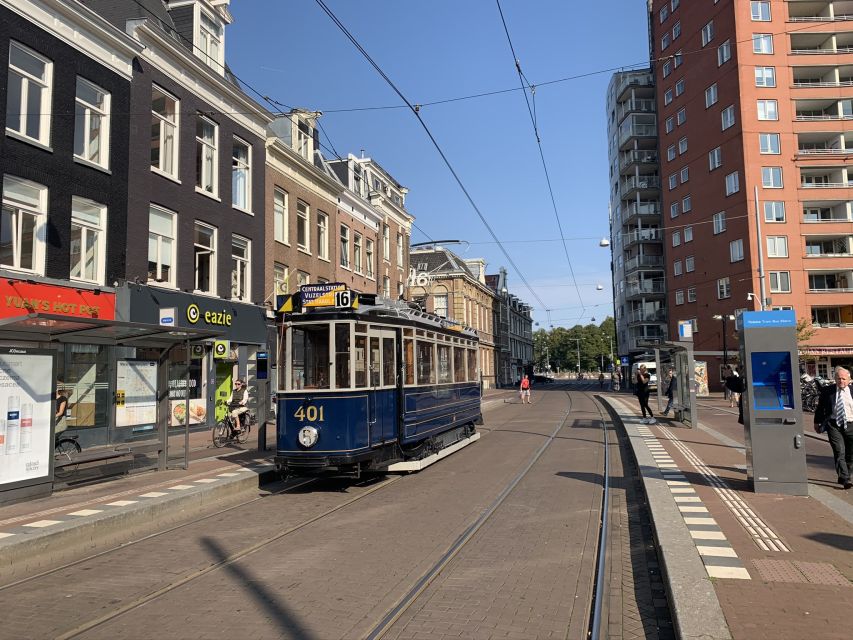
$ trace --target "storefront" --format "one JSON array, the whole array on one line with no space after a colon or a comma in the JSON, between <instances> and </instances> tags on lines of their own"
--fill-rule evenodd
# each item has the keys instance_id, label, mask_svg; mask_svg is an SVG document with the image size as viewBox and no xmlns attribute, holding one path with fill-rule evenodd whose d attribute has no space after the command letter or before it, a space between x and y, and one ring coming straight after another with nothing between
<instances>
[{"instance_id":1,"label":"storefront","mask_svg":"<svg viewBox=\"0 0 853 640\"><path fill-rule=\"evenodd\" d=\"M265 419L268 404L267 355L268 328L265 308L258 306L142 285L128 284L117 291L117 317L121 320L172 327L177 330L200 330L215 331L221 334L216 338L190 345L188 354L185 346L175 347L168 377L169 399L171 404L170 427L176 428L188 424L192 430L207 428L225 416L227 400L237 378L247 380L250 396L250 407L257 412L259 420Z\"/></svg>"}]
</instances>

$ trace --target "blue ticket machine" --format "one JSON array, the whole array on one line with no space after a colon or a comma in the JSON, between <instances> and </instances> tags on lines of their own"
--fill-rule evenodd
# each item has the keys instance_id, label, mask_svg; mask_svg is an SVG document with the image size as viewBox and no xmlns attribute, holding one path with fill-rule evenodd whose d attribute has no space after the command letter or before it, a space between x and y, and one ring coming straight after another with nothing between
<instances>
[{"instance_id":1,"label":"blue ticket machine","mask_svg":"<svg viewBox=\"0 0 853 640\"><path fill-rule=\"evenodd\" d=\"M803 439L803 426L796 332L796 318L793 311L763 311L759 312L742 312L737 321L740 340L741 373L746 383L746 392L742 395L748 478L755 492L778 493L793 495L808 495L805 451Z\"/></svg>"}]
</instances>

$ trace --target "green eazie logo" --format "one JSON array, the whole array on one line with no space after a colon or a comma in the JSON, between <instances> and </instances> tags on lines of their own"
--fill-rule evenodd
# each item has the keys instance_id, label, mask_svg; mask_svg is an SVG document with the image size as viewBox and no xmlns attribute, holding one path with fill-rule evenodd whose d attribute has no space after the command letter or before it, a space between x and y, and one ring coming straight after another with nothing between
<instances>
[{"instance_id":1,"label":"green eazie logo","mask_svg":"<svg viewBox=\"0 0 853 640\"><path fill-rule=\"evenodd\" d=\"M190 304L187 308L186 314L189 322L193 324L197 323L200 318L200 311L199 307L195 304Z\"/></svg>"}]
</instances>

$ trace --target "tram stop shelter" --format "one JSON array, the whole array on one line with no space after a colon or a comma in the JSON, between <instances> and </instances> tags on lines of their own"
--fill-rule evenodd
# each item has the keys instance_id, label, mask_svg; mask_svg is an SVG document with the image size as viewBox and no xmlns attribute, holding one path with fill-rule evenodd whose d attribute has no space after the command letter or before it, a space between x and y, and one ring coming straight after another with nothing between
<instances>
[{"instance_id":1,"label":"tram stop shelter","mask_svg":"<svg viewBox=\"0 0 853 640\"><path fill-rule=\"evenodd\" d=\"M1 391L9 410L4 435L9 436L10 421L18 419L12 408L21 405L19 423L14 423L16 432L27 433L14 452L10 438L6 438L6 454L17 453L21 459L21 473L0 474L0 503L50 493L60 471L68 464L77 465L124 457L126 470L184 468L189 464L189 418L178 427L169 427L174 403L170 403L170 374L177 367L189 378L191 345L200 341L211 341L222 333L217 330L189 328L63 315L30 311L24 314L0 319L0 376L4 380ZM66 460L54 457L53 445L57 421L54 417L58 387L63 390L74 388L74 400L69 402L66 434L76 436L84 451ZM71 366L79 375L74 385L65 384L61 377Z\"/></svg>"},{"instance_id":2,"label":"tram stop shelter","mask_svg":"<svg viewBox=\"0 0 853 640\"><path fill-rule=\"evenodd\" d=\"M666 381L664 371L668 371L669 367L674 367L677 384L673 399L673 407L675 419L693 428L697 426L699 418L696 397L695 365L693 345L692 341L668 341L640 344L641 348L654 351L658 381L657 390L658 411L662 412L666 405L665 393Z\"/></svg>"}]
</instances>

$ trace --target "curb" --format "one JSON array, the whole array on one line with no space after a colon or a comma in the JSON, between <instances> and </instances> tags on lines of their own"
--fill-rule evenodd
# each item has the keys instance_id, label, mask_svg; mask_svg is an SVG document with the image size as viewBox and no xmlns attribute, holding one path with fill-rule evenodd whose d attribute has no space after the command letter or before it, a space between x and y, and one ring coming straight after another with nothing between
<instances>
[{"instance_id":1,"label":"curb","mask_svg":"<svg viewBox=\"0 0 853 640\"><path fill-rule=\"evenodd\" d=\"M640 472L648 504L662 567L663 576L668 592L676 635L681 639L728 640L732 637L710 578L664 478L638 432L636 425L623 422L622 417L610 398L599 396L609 412L613 421L621 425L628 439Z\"/></svg>"},{"instance_id":2,"label":"curb","mask_svg":"<svg viewBox=\"0 0 853 640\"><path fill-rule=\"evenodd\" d=\"M170 492L166 488L159 497L138 497L135 504L118 506L96 505L102 512L84 517L64 516L49 528L16 527L10 536L0 538L0 584L5 584L101 550L110 545L121 545L184 521L215 506L228 507L258 491L260 486L278 477L272 464L253 468L234 468L235 477L222 477L213 482L196 485L184 490ZM146 488L140 487L140 494L146 493ZM180 479L175 479L175 485L181 485Z\"/></svg>"}]
</instances>

